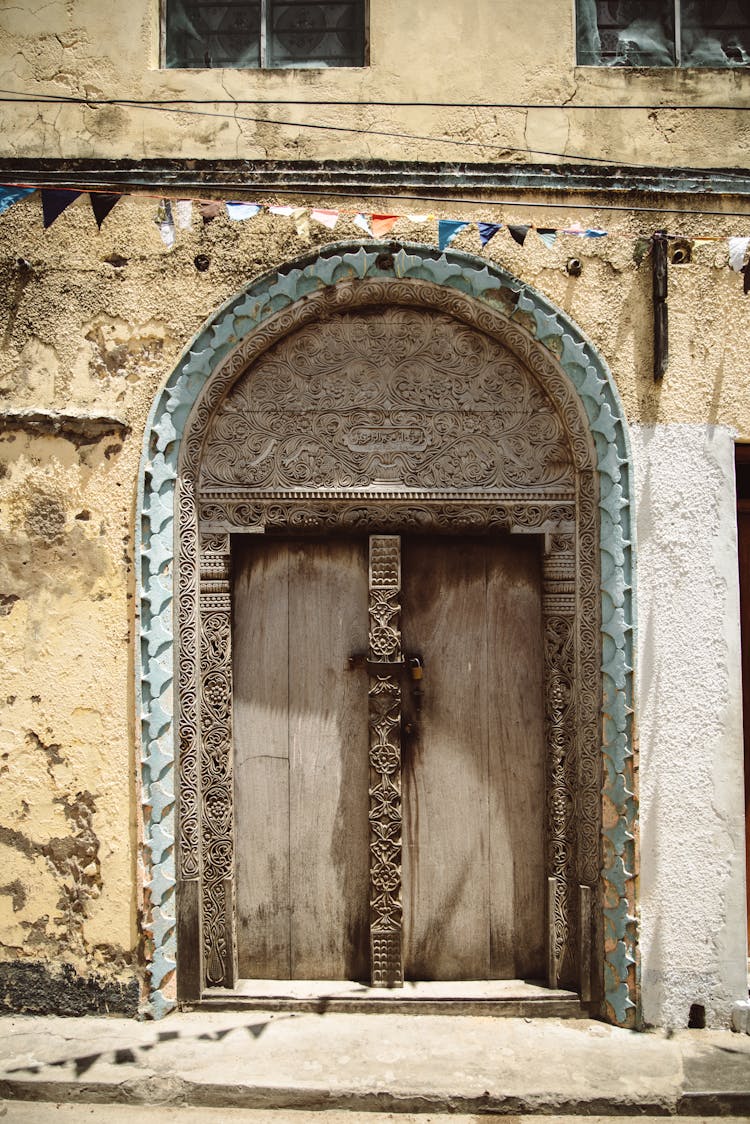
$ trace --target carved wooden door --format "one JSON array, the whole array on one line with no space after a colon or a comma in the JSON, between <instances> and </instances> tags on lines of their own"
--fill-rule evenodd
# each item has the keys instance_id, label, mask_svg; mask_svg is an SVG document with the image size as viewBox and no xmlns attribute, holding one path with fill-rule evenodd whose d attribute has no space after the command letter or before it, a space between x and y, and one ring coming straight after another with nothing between
<instances>
[{"instance_id":1,"label":"carved wooden door","mask_svg":"<svg viewBox=\"0 0 750 1124\"><path fill-rule=\"evenodd\" d=\"M233 542L233 618L237 946L241 978L356 979L393 984L405 979L543 978L544 970L544 763L540 557L535 537L509 539L393 536L272 539L243 535Z\"/></svg>"}]
</instances>

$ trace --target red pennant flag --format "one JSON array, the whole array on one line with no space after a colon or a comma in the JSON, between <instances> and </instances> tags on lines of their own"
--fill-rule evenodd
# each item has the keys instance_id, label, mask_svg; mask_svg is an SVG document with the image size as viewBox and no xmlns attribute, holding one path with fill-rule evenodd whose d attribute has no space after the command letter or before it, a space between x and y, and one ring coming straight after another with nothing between
<instances>
[{"instance_id":1,"label":"red pennant flag","mask_svg":"<svg viewBox=\"0 0 750 1124\"><path fill-rule=\"evenodd\" d=\"M219 201L199 201L200 212L205 225L210 222L221 214L224 208L223 202Z\"/></svg>"},{"instance_id":2,"label":"red pennant flag","mask_svg":"<svg viewBox=\"0 0 750 1124\"><path fill-rule=\"evenodd\" d=\"M389 215L373 215L371 217L371 228L375 237L384 237L390 232L397 221L399 216Z\"/></svg>"}]
</instances>

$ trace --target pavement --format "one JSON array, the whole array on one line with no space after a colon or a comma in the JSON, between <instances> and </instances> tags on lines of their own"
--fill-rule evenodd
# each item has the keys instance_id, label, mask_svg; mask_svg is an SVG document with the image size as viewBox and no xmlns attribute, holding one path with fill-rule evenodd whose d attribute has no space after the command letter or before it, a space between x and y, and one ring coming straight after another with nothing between
<instances>
[{"instance_id":1,"label":"pavement","mask_svg":"<svg viewBox=\"0 0 750 1124\"><path fill-rule=\"evenodd\" d=\"M129 1121L248 1122L315 1119L353 1124L360 1113L366 1121L417 1117L421 1124L451 1113L454 1119L493 1115L564 1119L565 1115L593 1117L689 1115L694 1119L725 1115L750 1121L750 1035L708 1030L634 1033L586 1019L271 1011L215 1012L177 1012L159 1023L102 1017L69 1018L9 1016L0 1018L0 1120L28 1124L55 1119L61 1124Z\"/></svg>"}]
</instances>

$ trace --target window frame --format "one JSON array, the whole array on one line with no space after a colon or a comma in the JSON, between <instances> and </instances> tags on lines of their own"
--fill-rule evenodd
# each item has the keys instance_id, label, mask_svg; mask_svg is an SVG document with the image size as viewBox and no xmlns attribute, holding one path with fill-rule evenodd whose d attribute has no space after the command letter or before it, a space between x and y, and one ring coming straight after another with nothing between
<instances>
[{"instance_id":1,"label":"window frame","mask_svg":"<svg viewBox=\"0 0 750 1124\"><path fill-rule=\"evenodd\" d=\"M699 66L695 64L687 64L682 62L682 12L681 7L683 0L673 0L674 32L674 39L673 46L675 58L674 64L670 65L647 64L643 66L628 66L614 67L605 62L596 63L588 62L579 62L578 57L578 0L573 0L574 28L574 34L576 58L576 67L588 69L640 71L644 70L660 72L680 70L684 71L695 70L721 73L739 71L750 71L750 63L731 66Z\"/></svg>"},{"instance_id":2,"label":"window frame","mask_svg":"<svg viewBox=\"0 0 750 1124\"><path fill-rule=\"evenodd\" d=\"M361 0L363 28L362 39L362 64L334 66L313 62L309 64L300 63L269 65L267 58L268 23L271 10L269 0L260 0L261 8L259 51L259 65L255 67L202 67L183 66L171 67L167 65L167 8L168 0L159 0L159 69L167 71L217 71L226 69L254 73L299 70L317 70L321 71L334 70L361 70L370 67L370 0Z\"/></svg>"}]
</instances>

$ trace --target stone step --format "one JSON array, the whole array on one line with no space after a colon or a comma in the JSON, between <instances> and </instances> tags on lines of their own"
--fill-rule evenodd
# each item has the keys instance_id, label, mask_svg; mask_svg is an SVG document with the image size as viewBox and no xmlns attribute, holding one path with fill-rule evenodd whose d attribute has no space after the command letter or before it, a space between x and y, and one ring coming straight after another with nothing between
<instances>
[{"instance_id":1,"label":"stone step","mask_svg":"<svg viewBox=\"0 0 750 1124\"><path fill-rule=\"evenodd\" d=\"M576 993L562 989L549 989L540 984L517 980L487 981L435 981L409 982L400 988L377 988L351 981L312 981L240 980L234 989L213 988L205 991L194 1009L213 1011L269 1010L324 1013L451 1015L534 1018L542 1017L581 1018L588 1017Z\"/></svg>"}]
</instances>

